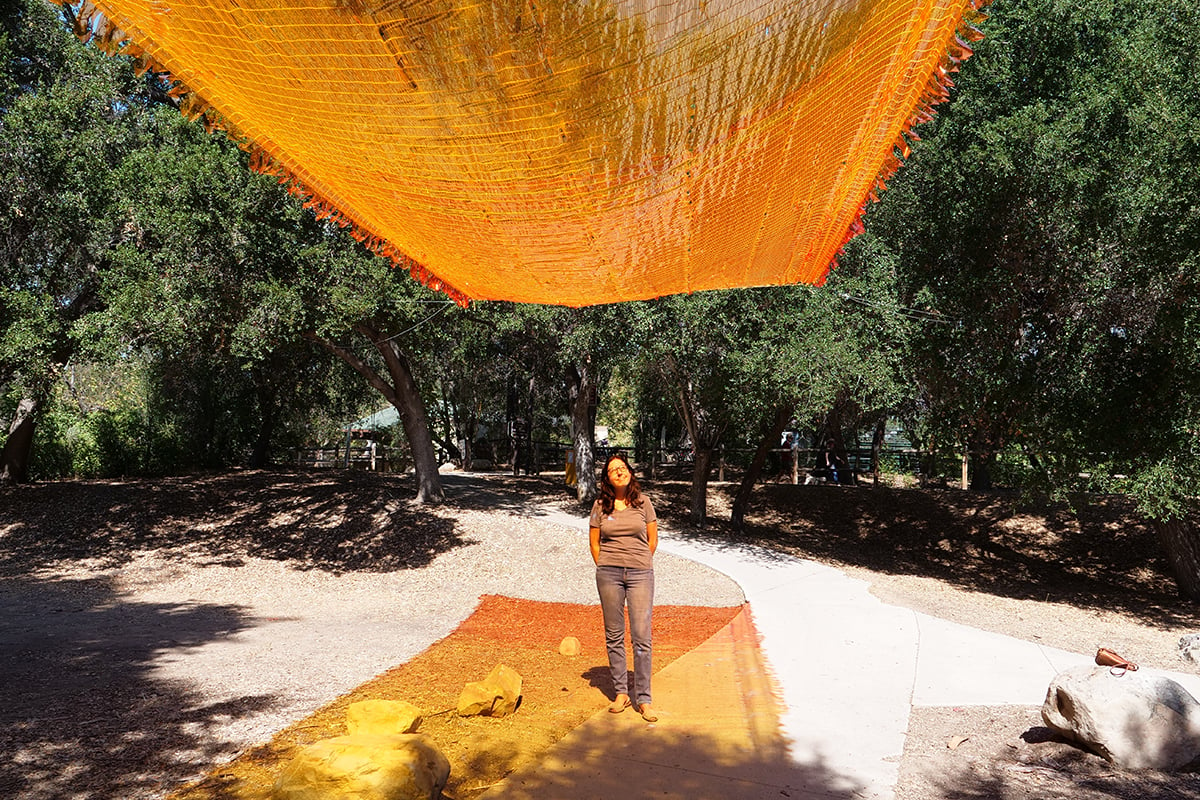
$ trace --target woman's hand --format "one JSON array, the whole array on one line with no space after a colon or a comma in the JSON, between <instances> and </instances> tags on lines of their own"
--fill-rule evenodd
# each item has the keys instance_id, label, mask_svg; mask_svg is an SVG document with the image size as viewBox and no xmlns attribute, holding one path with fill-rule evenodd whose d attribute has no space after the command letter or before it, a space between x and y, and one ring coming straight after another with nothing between
<instances>
[{"instance_id":1,"label":"woman's hand","mask_svg":"<svg viewBox=\"0 0 1200 800\"><path fill-rule=\"evenodd\" d=\"M600 529L596 527L589 527L589 542L591 554L594 562L597 566L600 554Z\"/></svg>"}]
</instances>

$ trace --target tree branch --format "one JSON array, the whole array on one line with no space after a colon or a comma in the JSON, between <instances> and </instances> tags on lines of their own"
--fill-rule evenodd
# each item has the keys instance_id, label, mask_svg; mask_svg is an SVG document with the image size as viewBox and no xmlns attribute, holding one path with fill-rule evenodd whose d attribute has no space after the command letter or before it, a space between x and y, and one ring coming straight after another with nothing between
<instances>
[{"instance_id":1,"label":"tree branch","mask_svg":"<svg viewBox=\"0 0 1200 800\"><path fill-rule=\"evenodd\" d=\"M344 361L359 373L393 405L397 405L399 399L395 388L381 377L378 373L361 359L352 351L335 344L312 331L306 331L301 334L304 338L321 346Z\"/></svg>"}]
</instances>

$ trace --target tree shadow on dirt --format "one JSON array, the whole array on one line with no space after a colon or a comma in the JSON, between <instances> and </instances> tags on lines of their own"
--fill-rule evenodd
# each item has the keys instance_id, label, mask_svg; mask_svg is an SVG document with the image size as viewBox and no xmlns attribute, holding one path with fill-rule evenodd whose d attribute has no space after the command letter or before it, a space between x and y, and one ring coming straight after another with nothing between
<instances>
[{"instance_id":1,"label":"tree shadow on dirt","mask_svg":"<svg viewBox=\"0 0 1200 800\"><path fill-rule=\"evenodd\" d=\"M1176 628L1195 625L1199 618L1197 606L1181 598L1152 527L1125 497L1094 497L1073 510L1064 503L1024 509L1015 494L873 487L763 485L756 488L745 531L734 531L725 518L711 518L702 530L688 523L689 485L661 482L651 488L659 514L670 526L720 545L754 545L780 553L869 569L881 573L930 577L956 587L1013 599L1064 602L1078 607L1131 613L1156 626ZM710 506L730 503L737 486L721 485L710 488Z\"/></svg>"},{"instance_id":2,"label":"tree shadow on dirt","mask_svg":"<svg viewBox=\"0 0 1200 800\"><path fill-rule=\"evenodd\" d=\"M941 800L1162 800L1200 797L1200 776L1193 767L1171 773L1152 769L1124 770L1044 727L1039 706L914 707L895 794L899 797Z\"/></svg>"},{"instance_id":3,"label":"tree shadow on dirt","mask_svg":"<svg viewBox=\"0 0 1200 800\"><path fill-rule=\"evenodd\" d=\"M120 800L149 796L236 752L237 746L222 740L218 732L232 722L273 706L272 696L256 695L210 701L189 687L155 676L155 662L232 635L254 624L237 606L125 602L115 593L109 579L73 580L12 577L0 580L0 684L4 689L0 718L0 797L40 800L80 797ZM38 627L30 620L49 620Z\"/></svg>"},{"instance_id":4,"label":"tree shadow on dirt","mask_svg":"<svg viewBox=\"0 0 1200 800\"><path fill-rule=\"evenodd\" d=\"M551 478L535 476L513 476L509 473L491 472L475 472L471 473L450 473L441 475L449 507L467 510L498 511L520 515L535 515L546 502L553 498L564 498L573 497L574 490Z\"/></svg>"},{"instance_id":5,"label":"tree shadow on dirt","mask_svg":"<svg viewBox=\"0 0 1200 800\"><path fill-rule=\"evenodd\" d=\"M320 472L246 471L223 474L120 481L93 480L37 484L4 490L0 504L0 574L17 574L65 560L96 559L101 567L125 563L138 551L155 550L185 554L208 564L238 566L246 556L282 561L301 569L379 572L427 566L437 555L465 544L452 520L411 503L412 482L404 477L340 470Z\"/></svg>"},{"instance_id":6,"label":"tree shadow on dirt","mask_svg":"<svg viewBox=\"0 0 1200 800\"><path fill-rule=\"evenodd\" d=\"M938 787L941 793L932 795L928 800L1026 800L1034 796L1040 800L1176 800L1200 798L1200 782L1190 779L1164 775L1155 780L1148 780L1143 777L1128 785L1121 777L1081 779L1072 774L1059 774L1052 768L1043 766L1007 765L988 775L948 776L943 786Z\"/></svg>"},{"instance_id":7,"label":"tree shadow on dirt","mask_svg":"<svg viewBox=\"0 0 1200 800\"><path fill-rule=\"evenodd\" d=\"M928 779L922 795L930 800L1025 800L1034 796L1040 800L1179 800L1183 798L1200 799L1200 776L1193 771L1171 773L1155 770L1123 771L1100 758L1068 743L1056 740L1037 758L1015 759L1005 754L995 758L956 765Z\"/></svg>"}]
</instances>

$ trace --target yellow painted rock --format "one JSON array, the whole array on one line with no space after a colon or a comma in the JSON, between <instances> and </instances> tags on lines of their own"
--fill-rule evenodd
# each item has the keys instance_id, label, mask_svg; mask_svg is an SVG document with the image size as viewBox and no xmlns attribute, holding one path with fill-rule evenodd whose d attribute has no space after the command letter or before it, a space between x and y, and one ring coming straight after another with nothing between
<instances>
[{"instance_id":1,"label":"yellow painted rock","mask_svg":"<svg viewBox=\"0 0 1200 800\"><path fill-rule=\"evenodd\" d=\"M373 699L352 703L347 710L347 727L349 734L401 734L414 733L422 722L423 716L421 710L413 704L402 701Z\"/></svg>"},{"instance_id":2,"label":"yellow painted rock","mask_svg":"<svg viewBox=\"0 0 1200 800\"><path fill-rule=\"evenodd\" d=\"M559 647L559 654L566 656L577 656L581 651L581 644L577 637L569 636L563 639Z\"/></svg>"},{"instance_id":3,"label":"yellow painted rock","mask_svg":"<svg viewBox=\"0 0 1200 800\"><path fill-rule=\"evenodd\" d=\"M450 767L448 760L428 737L414 734L371 735L359 734L323 740L304 748L284 769L273 788L272 800L437 800L449 777Z\"/></svg>"},{"instance_id":4,"label":"yellow painted rock","mask_svg":"<svg viewBox=\"0 0 1200 800\"><path fill-rule=\"evenodd\" d=\"M457 709L459 716L472 716L476 715L498 717L505 716L515 711L521 695L522 679L518 672L500 663L482 681L466 683L458 702Z\"/></svg>"}]
</instances>

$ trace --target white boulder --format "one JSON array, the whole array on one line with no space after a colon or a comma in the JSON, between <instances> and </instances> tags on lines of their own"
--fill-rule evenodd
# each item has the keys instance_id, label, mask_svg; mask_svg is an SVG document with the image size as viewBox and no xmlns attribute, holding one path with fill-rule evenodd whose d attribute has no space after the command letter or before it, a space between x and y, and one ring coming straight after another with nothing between
<instances>
[{"instance_id":1,"label":"white boulder","mask_svg":"<svg viewBox=\"0 0 1200 800\"><path fill-rule=\"evenodd\" d=\"M1042 709L1042 717L1048 727L1124 769L1177 770L1200 756L1200 703L1178 683L1167 678L1103 667L1081 666L1060 673L1052 680Z\"/></svg>"}]
</instances>

